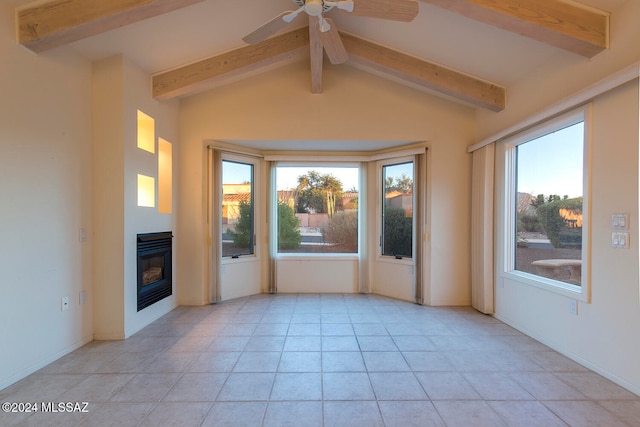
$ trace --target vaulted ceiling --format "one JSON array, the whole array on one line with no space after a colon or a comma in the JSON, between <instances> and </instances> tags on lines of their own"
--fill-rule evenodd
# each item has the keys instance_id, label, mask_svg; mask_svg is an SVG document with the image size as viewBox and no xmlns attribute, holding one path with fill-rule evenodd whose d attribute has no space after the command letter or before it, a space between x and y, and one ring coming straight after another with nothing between
<instances>
[{"instance_id":1,"label":"vaulted ceiling","mask_svg":"<svg viewBox=\"0 0 640 427\"><path fill-rule=\"evenodd\" d=\"M609 48L609 16L626 0L582 0L578 3L570 0L420 0L418 16L412 22L399 22L352 15L334 9L326 14L335 21L349 56L347 64L323 66L356 66L473 106L498 111L505 108L506 88L543 64L563 55L573 61L586 61ZM241 38L284 11L297 9L297 5L288 0L49 0L36 2L15 1L18 42L35 52L43 54L52 49L72 49L90 60L97 60L119 53L131 58L152 75L153 97L160 100L189 95L294 60L309 60L311 50L310 92L322 93L322 55L317 56L318 46L308 28L309 21L304 14L273 37L254 45L246 45ZM388 0L376 0L384 5Z\"/></svg>"}]
</instances>

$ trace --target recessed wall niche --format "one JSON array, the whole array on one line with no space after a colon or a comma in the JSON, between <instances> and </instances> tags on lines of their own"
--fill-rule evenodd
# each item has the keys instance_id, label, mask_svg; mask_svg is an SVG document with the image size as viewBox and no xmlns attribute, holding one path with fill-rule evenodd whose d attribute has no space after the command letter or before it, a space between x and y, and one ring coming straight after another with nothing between
<instances>
[{"instance_id":1,"label":"recessed wall niche","mask_svg":"<svg viewBox=\"0 0 640 427\"><path fill-rule=\"evenodd\" d=\"M162 213L172 214L172 144L160 137L158 140L158 211Z\"/></svg>"},{"instance_id":2,"label":"recessed wall niche","mask_svg":"<svg viewBox=\"0 0 640 427\"><path fill-rule=\"evenodd\" d=\"M155 123L154 119L138 109L137 114L137 147L151 153L155 153Z\"/></svg>"},{"instance_id":3,"label":"recessed wall niche","mask_svg":"<svg viewBox=\"0 0 640 427\"><path fill-rule=\"evenodd\" d=\"M143 207L155 207L155 178L140 174L138 174L138 206Z\"/></svg>"}]
</instances>

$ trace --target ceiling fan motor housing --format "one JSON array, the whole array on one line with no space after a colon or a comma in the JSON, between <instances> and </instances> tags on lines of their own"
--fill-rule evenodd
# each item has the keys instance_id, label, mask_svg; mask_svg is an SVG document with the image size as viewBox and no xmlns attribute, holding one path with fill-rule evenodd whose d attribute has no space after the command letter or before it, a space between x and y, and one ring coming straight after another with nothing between
<instances>
[{"instance_id":1,"label":"ceiling fan motor housing","mask_svg":"<svg viewBox=\"0 0 640 427\"><path fill-rule=\"evenodd\" d=\"M305 12L312 16L317 16L324 12L326 12L331 9L332 5L326 5L323 0L293 0L294 3L300 7L305 7Z\"/></svg>"}]
</instances>

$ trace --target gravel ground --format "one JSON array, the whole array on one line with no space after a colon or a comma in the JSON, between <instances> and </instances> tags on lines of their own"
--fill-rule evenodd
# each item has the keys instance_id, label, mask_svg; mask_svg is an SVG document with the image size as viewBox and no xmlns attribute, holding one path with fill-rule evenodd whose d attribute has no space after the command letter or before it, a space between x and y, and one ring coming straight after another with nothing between
<instances>
[{"instance_id":1,"label":"gravel ground","mask_svg":"<svg viewBox=\"0 0 640 427\"><path fill-rule=\"evenodd\" d=\"M520 271L538 274L531 263L534 261L544 259L581 259L582 254L580 249L532 248L516 248L516 269ZM569 277L568 270L557 280L568 281Z\"/></svg>"}]
</instances>

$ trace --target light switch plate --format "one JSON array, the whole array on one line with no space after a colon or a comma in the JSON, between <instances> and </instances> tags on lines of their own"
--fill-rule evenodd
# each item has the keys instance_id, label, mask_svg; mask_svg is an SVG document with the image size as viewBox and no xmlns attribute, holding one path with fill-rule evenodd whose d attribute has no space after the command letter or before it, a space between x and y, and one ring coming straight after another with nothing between
<instances>
[{"instance_id":1,"label":"light switch plate","mask_svg":"<svg viewBox=\"0 0 640 427\"><path fill-rule=\"evenodd\" d=\"M628 230L629 216L629 214L625 213L618 213L616 214L612 214L611 217L611 229L616 230Z\"/></svg>"},{"instance_id":2,"label":"light switch plate","mask_svg":"<svg viewBox=\"0 0 640 427\"><path fill-rule=\"evenodd\" d=\"M629 249L629 232L611 232L611 245L613 248L624 249Z\"/></svg>"}]
</instances>

